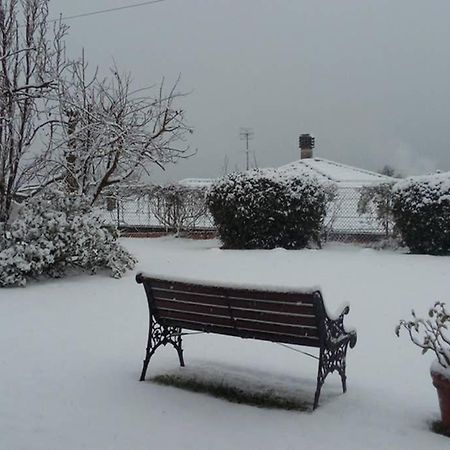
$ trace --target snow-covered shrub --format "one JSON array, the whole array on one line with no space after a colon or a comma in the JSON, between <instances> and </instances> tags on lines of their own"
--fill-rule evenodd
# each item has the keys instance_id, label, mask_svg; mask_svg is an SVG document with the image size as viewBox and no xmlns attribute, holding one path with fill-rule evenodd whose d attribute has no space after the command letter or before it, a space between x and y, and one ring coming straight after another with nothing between
<instances>
[{"instance_id":1,"label":"snow-covered shrub","mask_svg":"<svg viewBox=\"0 0 450 450\"><path fill-rule=\"evenodd\" d=\"M305 175L300 178L295 178L281 175L274 171L266 170L255 170L244 173L233 173L221 179L213 185L208 196L208 205L225 248L273 248L277 247L292 248L303 248L312 240L318 241L323 220L325 215L326 195L325 190L315 178Z\"/></svg>"},{"instance_id":2,"label":"snow-covered shrub","mask_svg":"<svg viewBox=\"0 0 450 450\"><path fill-rule=\"evenodd\" d=\"M76 268L89 271L93 273L99 269L106 268L111 270L112 276L119 277L128 269L132 269L136 260L117 242L118 234L114 228L104 227L101 220L91 211L89 203L86 199L77 195L51 191L26 202L19 213L17 219L13 221L0 240L0 286L25 285L27 279L41 276L62 277L68 268Z\"/></svg>"},{"instance_id":3,"label":"snow-covered shrub","mask_svg":"<svg viewBox=\"0 0 450 450\"><path fill-rule=\"evenodd\" d=\"M396 226L409 250L415 253L438 254L450 254L450 172L429 176L411 177L398 183L394 186L393 201L393 214Z\"/></svg>"},{"instance_id":4,"label":"snow-covered shrub","mask_svg":"<svg viewBox=\"0 0 450 450\"><path fill-rule=\"evenodd\" d=\"M445 303L440 302L436 302L433 307L428 310L428 319L418 318L413 309L412 314L412 321L401 320L394 331L398 337L401 329L406 329L412 342L422 349L422 354L431 350L435 355L437 361L433 363L432 370L450 377L450 334L448 330L450 323L450 312L446 308Z\"/></svg>"}]
</instances>

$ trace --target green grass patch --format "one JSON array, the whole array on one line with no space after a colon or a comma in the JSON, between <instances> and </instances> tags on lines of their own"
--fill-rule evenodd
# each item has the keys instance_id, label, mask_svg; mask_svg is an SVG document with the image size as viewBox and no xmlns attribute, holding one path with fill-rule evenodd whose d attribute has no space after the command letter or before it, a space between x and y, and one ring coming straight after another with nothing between
<instances>
[{"instance_id":1,"label":"green grass patch","mask_svg":"<svg viewBox=\"0 0 450 450\"><path fill-rule=\"evenodd\" d=\"M436 433L448 437L450 437L450 431L443 427L442 421L434 421L431 425L431 430Z\"/></svg>"},{"instance_id":2,"label":"green grass patch","mask_svg":"<svg viewBox=\"0 0 450 450\"><path fill-rule=\"evenodd\" d=\"M297 401L292 399L284 398L275 394L265 392L263 393L247 392L240 388L212 381L200 381L189 378L185 378L175 375L157 375L150 380L158 384L172 386L194 392L203 393L211 396L229 401L234 403L245 404L262 408L281 409L287 410L306 411L311 410L312 406L306 402Z\"/></svg>"}]
</instances>

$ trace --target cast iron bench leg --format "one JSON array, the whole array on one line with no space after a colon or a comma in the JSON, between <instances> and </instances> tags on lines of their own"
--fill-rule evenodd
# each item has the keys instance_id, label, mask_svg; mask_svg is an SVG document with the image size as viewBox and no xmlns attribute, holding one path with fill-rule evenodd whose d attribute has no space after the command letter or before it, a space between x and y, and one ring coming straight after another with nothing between
<instances>
[{"instance_id":1,"label":"cast iron bench leg","mask_svg":"<svg viewBox=\"0 0 450 450\"><path fill-rule=\"evenodd\" d=\"M168 327L161 325L155 321L152 315L150 315L148 340L146 350L146 355L143 363L143 367L140 378L140 381L144 381L148 365L153 354L154 354L158 347L170 344L175 348L178 354L180 364L181 368L185 366L183 355L181 329L173 327Z\"/></svg>"}]
</instances>

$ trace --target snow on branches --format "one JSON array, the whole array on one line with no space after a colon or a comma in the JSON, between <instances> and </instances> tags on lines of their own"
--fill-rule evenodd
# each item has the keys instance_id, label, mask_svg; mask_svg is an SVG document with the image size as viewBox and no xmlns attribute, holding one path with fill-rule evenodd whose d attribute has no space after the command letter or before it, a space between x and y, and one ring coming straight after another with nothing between
<instances>
[{"instance_id":1,"label":"snow on branches","mask_svg":"<svg viewBox=\"0 0 450 450\"><path fill-rule=\"evenodd\" d=\"M250 171L243 173L233 173L217 181L212 187L207 199L209 208L225 248L304 248L310 241L320 244L320 234L326 211L327 194L326 190L315 177L307 175L297 178L282 174L276 171L267 169Z\"/></svg>"},{"instance_id":2,"label":"snow on branches","mask_svg":"<svg viewBox=\"0 0 450 450\"><path fill-rule=\"evenodd\" d=\"M393 190L393 206L392 210L396 225L400 232L405 243L413 253L438 254L443 255L450 254L450 172L440 174L408 178L397 183Z\"/></svg>"},{"instance_id":3,"label":"snow on branches","mask_svg":"<svg viewBox=\"0 0 450 450\"><path fill-rule=\"evenodd\" d=\"M85 270L93 273L100 269L109 269L114 277L120 277L126 270L134 267L135 259L119 245L117 231L113 228L104 226L101 220L91 211L90 202L82 196L56 191L48 191L42 195L28 200L22 207L16 220L12 222L4 237L0 239L0 286L25 285L30 278L37 278L41 276L63 277L69 269Z\"/></svg>"},{"instance_id":4,"label":"snow on branches","mask_svg":"<svg viewBox=\"0 0 450 450\"><path fill-rule=\"evenodd\" d=\"M183 109L177 103L184 94L178 93L178 80L170 87L164 81L151 88L135 88L128 74L121 74L115 66L106 77L101 76L99 68L89 77L84 57L75 61L66 57L64 42L67 27L57 21L51 28L48 16L48 0L8 0L0 3L0 223L8 223L13 203L20 197L34 195L52 184L86 196L93 204L105 189L116 184L134 182L156 165L162 168L167 164L189 156L185 138L191 130L185 125Z\"/></svg>"},{"instance_id":5,"label":"snow on branches","mask_svg":"<svg viewBox=\"0 0 450 450\"><path fill-rule=\"evenodd\" d=\"M62 42L67 27L57 22L50 31L48 24L48 0L9 0L0 2L0 173L0 223L8 220L14 200L20 188L37 182L45 183L48 173L45 168L48 161L54 127L57 122L51 115L56 106L49 101L49 96L56 89L60 75L65 65Z\"/></svg>"},{"instance_id":6,"label":"snow on branches","mask_svg":"<svg viewBox=\"0 0 450 450\"><path fill-rule=\"evenodd\" d=\"M60 131L58 147L63 149L58 161L60 169L66 173L66 184L70 191L83 193L94 203L105 189L116 184L128 182L135 182L154 165L162 167L181 158L189 156L184 142L186 133L190 131L184 121L184 111L174 104L183 95L177 92L178 81L167 91L163 80L160 86L152 89L133 89L130 75L121 75L115 66L111 69L109 78L100 78L98 72L88 79L86 63L82 59L71 66L68 75L61 81L58 96L60 107L61 122L66 124Z\"/></svg>"},{"instance_id":7,"label":"snow on branches","mask_svg":"<svg viewBox=\"0 0 450 450\"><path fill-rule=\"evenodd\" d=\"M406 329L412 342L422 349L422 355L430 350L434 353L440 366L448 371L450 376L450 335L447 328L450 324L450 313L443 302L436 302L433 307L428 310L428 319L418 318L414 310L412 310L412 321L401 320L395 331L398 337L401 329Z\"/></svg>"}]
</instances>

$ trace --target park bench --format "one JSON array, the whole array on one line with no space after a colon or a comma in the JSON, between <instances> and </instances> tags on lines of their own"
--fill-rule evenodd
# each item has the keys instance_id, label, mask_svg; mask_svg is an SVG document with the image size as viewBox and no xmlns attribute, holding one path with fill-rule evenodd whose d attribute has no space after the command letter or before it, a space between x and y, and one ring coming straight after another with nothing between
<instances>
[{"instance_id":1,"label":"park bench","mask_svg":"<svg viewBox=\"0 0 450 450\"><path fill-rule=\"evenodd\" d=\"M318 363L317 385L313 408L317 408L321 389L327 375L336 370L341 378L343 391L346 392L346 354L348 346L354 348L357 338L355 331L346 331L343 324L344 315L349 312L349 306L345 307L342 313L335 319L328 317L320 290L267 290L240 286L204 284L172 279L157 278L139 273L136 277L137 283L144 285L149 307L149 331L145 357L140 380L144 380L150 359L159 346L171 344L178 353L180 365L184 366L182 343L183 330L219 334L268 341L284 345L289 344L318 348L319 352Z\"/></svg>"}]
</instances>

